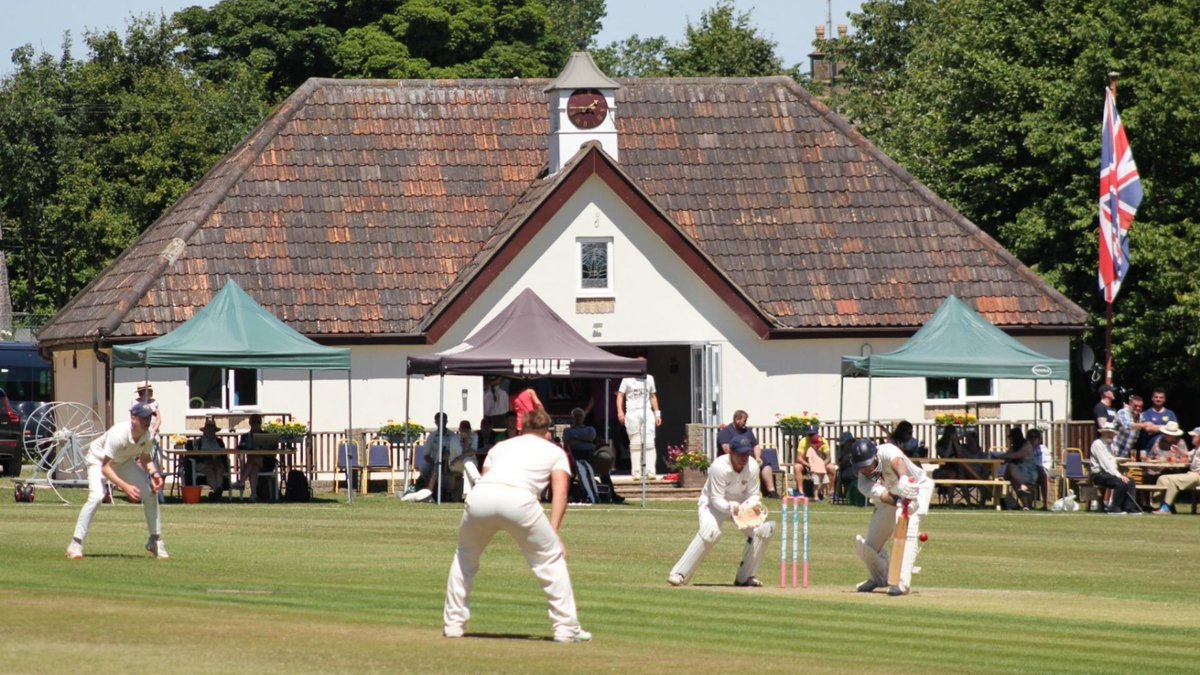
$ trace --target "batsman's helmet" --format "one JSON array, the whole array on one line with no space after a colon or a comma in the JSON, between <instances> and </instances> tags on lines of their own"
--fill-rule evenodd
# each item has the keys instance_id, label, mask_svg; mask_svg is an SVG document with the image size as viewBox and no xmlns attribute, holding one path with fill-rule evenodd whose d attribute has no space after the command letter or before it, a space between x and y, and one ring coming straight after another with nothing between
<instances>
[{"instance_id":1,"label":"batsman's helmet","mask_svg":"<svg viewBox=\"0 0 1200 675\"><path fill-rule=\"evenodd\" d=\"M850 446L849 453L850 461L854 470L857 471L870 465L875 461L877 453L877 447L875 443L868 439L863 438L856 441Z\"/></svg>"}]
</instances>

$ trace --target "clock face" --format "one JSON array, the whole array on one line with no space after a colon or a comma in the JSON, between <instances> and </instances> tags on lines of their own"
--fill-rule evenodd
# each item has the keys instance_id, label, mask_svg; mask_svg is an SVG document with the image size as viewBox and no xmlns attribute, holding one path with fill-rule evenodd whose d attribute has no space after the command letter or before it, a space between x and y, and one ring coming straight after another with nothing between
<instances>
[{"instance_id":1,"label":"clock face","mask_svg":"<svg viewBox=\"0 0 1200 675\"><path fill-rule=\"evenodd\" d=\"M608 113L606 98L596 89L581 89L573 92L567 100L567 117L574 126L581 129L590 129L600 125L605 119Z\"/></svg>"}]
</instances>

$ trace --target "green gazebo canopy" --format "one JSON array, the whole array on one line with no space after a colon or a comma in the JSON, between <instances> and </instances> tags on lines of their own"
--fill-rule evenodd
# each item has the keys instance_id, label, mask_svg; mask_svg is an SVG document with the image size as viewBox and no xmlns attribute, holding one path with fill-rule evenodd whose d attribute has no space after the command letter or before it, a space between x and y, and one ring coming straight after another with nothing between
<instances>
[{"instance_id":1,"label":"green gazebo canopy","mask_svg":"<svg viewBox=\"0 0 1200 675\"><path fill-rule=\"evenodd\" d=\"M261 307L231 278L214 298L189 320L168 334L142 343L113 347L113 365L117 367L211 366L229 368L292 369L309 370L350 370L350 350L319 345L291 328Z\"/></svg>"},{"instance_id":2,"label":"green gazebo canopy","mask_svg":"<svg viewBox=\"0 0 1200 675\"><path fill-rule=\"evenodd\" d=\"M991 324L960 299L951 294L930 320L899 349L885 354L862 356L842 356L841 366L842 376L1019 379L1050 380L1069 380L1069 360L1051 358L1029 348Z\"/></svg>"}]
</instances>

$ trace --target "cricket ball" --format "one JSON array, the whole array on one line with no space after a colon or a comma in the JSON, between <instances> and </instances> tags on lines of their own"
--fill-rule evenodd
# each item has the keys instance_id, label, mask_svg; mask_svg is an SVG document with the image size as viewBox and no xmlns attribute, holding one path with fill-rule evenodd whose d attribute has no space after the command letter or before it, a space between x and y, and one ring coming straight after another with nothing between
<instances>
[{"instance_id":1,"label":"cricket ball","mask_svg":"<svg viewBox=\"0 0 1200 675\"><path fill-rule=\"evenodd\" d=\"M918 538L920 542L925 543L928 539L928 534L923 532L921 533L920 533Z\"/></svg>"}]
</instances>

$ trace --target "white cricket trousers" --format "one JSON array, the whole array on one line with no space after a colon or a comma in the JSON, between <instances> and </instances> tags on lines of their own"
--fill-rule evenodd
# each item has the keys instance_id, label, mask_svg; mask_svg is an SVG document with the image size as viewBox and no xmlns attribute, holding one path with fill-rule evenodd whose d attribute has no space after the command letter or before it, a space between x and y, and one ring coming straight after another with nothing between
<instances>
[{"instance_id":1,"label":"white cricket trousers","mask_svg":"<svg viewBox=\"0 0 1200 675\"><path fill-rule=\"evenodd\" d=\"M463 630L470 617L469 598L474 577L478 571L481 555L495 534L503 529L514 538L544 590L549 606L549 614L555 637L568 638L578 635L580 629L573 592L563 549L558 536L536 499L528 490L500 484L483 482L475 485L466 501L466 507L460 526L458 548L449 571L444 609L444 625L448 634Z\"/></svg>"},{"instance_id":2,"label":"white cricket trousers","mask_svg":"<svg viewBox=\"0 0 1200 675\"><path fill-rule=\"evenodd\" d=\"M147 525L150 536L158 536L161 531L160 511L157 495L153 492L148 475L133 459L124 463L112 465L116 473L124 481L137 487L140 493ZM79 515L73 537L81 542L85 540L95 513L105 495L105 482L101 464L89 461L87 466L89 493L88 498Z\"/></svg>"},{"instance_id":3,"label":"white cricket trousers","mask_svg":"<svg viewBox=\"0 0 1200 675\"><path fill-rule=\"evenodd\" d=\"M867 546L878 554L877 563L874 559L868 567L874 581L880 585L885 585L889 560L882 553L887 542L893 538L898 517L897 506L879 502L875 507L868 525L866 540ZM906 590L911 587L912 574L917 558L918 544L917 540L921 522L928 514L933 492L933 481L927 481L919 486L918 505L917 511L910 516L906 539L905 554L902 561L900 587Z\"/></svg>"},{"instance_id":4,"label":"white cricket trousers","mask_svg":"<svg viewBox=\"0 0 1200 675\"><path fill-rule=\"evenodd\" d=\"M656 453L655 442L656 418L652 409L644 409L640 406L631 406L632 409L627 411L625 417L625 425L629 440L631 455L631 475L636 478L641 477L642 473L641 453L642 445L642 431L645 426L645 474L653 477L656 473Z\"/></svg>"}]
</instances>

